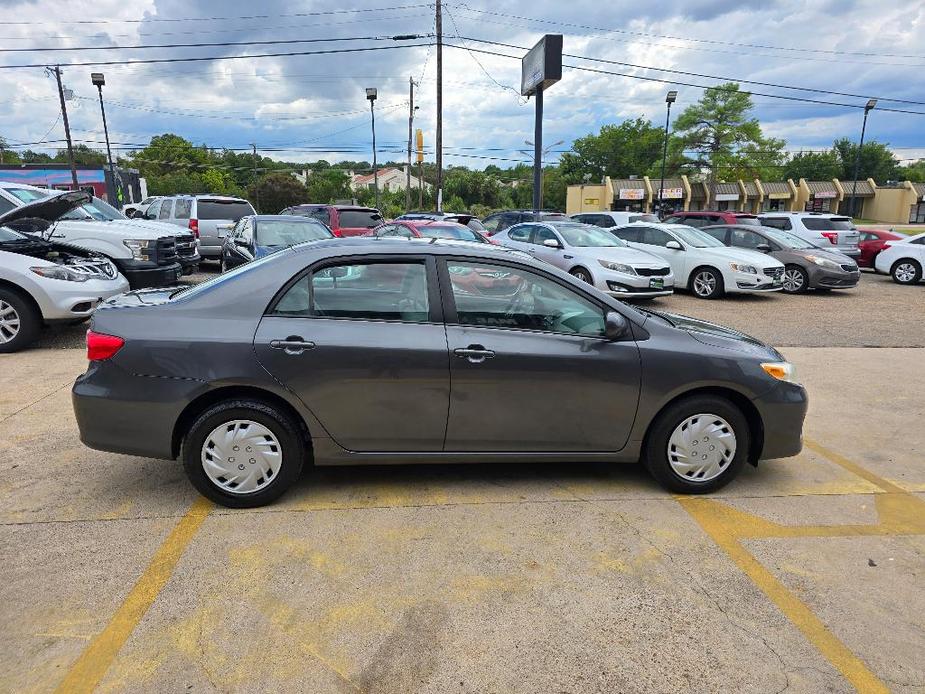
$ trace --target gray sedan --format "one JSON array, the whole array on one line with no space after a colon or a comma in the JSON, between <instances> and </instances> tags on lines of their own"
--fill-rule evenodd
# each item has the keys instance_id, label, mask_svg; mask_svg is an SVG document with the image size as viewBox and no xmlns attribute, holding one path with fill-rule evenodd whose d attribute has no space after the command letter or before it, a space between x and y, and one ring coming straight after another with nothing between
<instances>
[{"instance_id":1,"label":"gray sedan","mask_svg":"<svg viewBox=\"0 0 925 694\"><path fill-rule=\"evenodd\" d=\"M634 309L553 267L491 247L405 240L348 238L304 244L259 259L193 288L135 291L106 302L95 314L87 337L90 366L73 386L73 401L82 442L96 449L181 461L199 492L228 507L266 505L298 481L303 465L493 462L642 462L664 487L680 493L705 493L729 483L746 463L794 455L799 451L807 397L781 353L741 333L689 318Z\"/></svg>"},{"instance_id":2,"label":"gray sedan","mask_svg":"<svg viewBox=\"0 0 925 694\"><path fill-rule=\"evenodd\" d=\"M784 264L785 268L782 278L782 288L785 293L796 294L803 293L809 289L840 289L856 287L860 279L860 273L857 263L852 259L836 251L822 249L793 234L773 228L750 225L713 225L701 229L728 246L750 249L764 252Z\"/></svg>"},{"instance_id":3,"label":"gray sedan","mask_svg":"<svg viewBox=\"0 0 925 694\"><path fill-rule=\"evenodd\" d=\"M595 226L572 221L551 221L522 223L495 234L492 238L505 246L525 252L536 258L559 268L611 295L623 299L644 299L673 294L674 278L670 265L664 260L644 251L631 248L620 238Z\"/></svg>"}]
</instances>

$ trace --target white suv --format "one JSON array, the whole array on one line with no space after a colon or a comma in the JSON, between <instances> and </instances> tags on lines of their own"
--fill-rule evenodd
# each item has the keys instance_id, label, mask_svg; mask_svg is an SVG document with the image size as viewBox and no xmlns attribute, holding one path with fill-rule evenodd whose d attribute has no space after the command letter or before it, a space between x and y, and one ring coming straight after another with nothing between
<instances>
[{"instance_id":1,"label":"white suv","mask_svg":"<svg viewBox=\"0 0 925 694\"><path fill-rule=\"evenodd\" d=\"M220 260L224 240L236 223L243 217L257 214L248 201L234 197L210 195L181 195L164 197L154 201L145 211L142 217L146 220L156 220L189 229L199 238L199 252L203 258Z\"/></svg>"},{"instance_id":2,"label":"white suv","mask_svg":"<svg viewBox=\"0 0 925 694\"><path fill-rule=\"evenodd\" d=\"M922 280L925 266L925 232L920 234L896 241L888 241L875 258L875 269L878 273L889 274L893 277L894 281L900 284L914 284Z\"/></svg>"},{"instance_id":3,"label":"white suv","mask_svg":"<svg viewBox=\"0 0 925 694\"><path fill-rule=\"evenodd\" d=\"M850 217L824 213L804 212L770 212L759 215L761 225L775 228L787 231L825 250L838 252L855 259L861 254L858 245L860 234Z\"/></svg>"}]
</instances>

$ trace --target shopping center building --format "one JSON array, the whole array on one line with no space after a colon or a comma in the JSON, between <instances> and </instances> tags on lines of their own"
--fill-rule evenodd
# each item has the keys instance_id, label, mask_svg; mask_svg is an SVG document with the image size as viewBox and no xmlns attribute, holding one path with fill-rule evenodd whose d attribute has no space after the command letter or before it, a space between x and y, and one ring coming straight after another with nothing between
<instances>
[{"instance_id":1,"label":"shopping center building","mask_svg":"<svg viewBox=\"0 0 925 694\"><path fill-rule=\"evenodd\" d=\"M678 178L665 179L662 187L660 179L636 175L625 179L605 177L601 184L581 184L568 186L566 213L611 210L651 212L658 207L660 186L662 207L669 211L710 209L759 213L765 211L810 211L838 213L889 224L925 223L925 184L906 182L879 185L872 179L844 182L837 179L820 181L792 180L780 181L742 180L709 184L692 180L683 175Z\"/></svg>"}]
</instances>

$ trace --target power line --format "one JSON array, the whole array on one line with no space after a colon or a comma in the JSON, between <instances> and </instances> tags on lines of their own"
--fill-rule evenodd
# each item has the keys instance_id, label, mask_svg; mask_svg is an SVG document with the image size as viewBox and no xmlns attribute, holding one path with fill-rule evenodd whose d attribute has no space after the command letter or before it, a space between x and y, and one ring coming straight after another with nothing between
<instances>
[{"instance_id":1,"label":"power line","mask_svg":"<svg viewBox=\"0 0 925 694\"><path fill-rule=\"evenodd\" d=\"M190 21L220 21L302 17L335 15L342 14L365 13L429 7L428 3L375 8L359 8L329 11L306 12L270 15L251 15L173 18L148 17L141 19L119 20L72 20L63 23L76 25L93 24L138 24L148 22L170 22L174 23ZM60 24L56 21L46 22L42 21L0 21L0 25L33 25Z\"/></svg>"},{"instance_id":2,"label":"power line","mask_svg":"<svg viewBox=\"0 0 925 694\"><path fill-rule=\"evenodd\" d=\"M703 85L659 78L615 72L576 65L571 65L563 63L563 67L592 73L616 76L645 81L655 82L672 85L685 86L706 90L714 90L722 88L721 85ZM784 100L842 107L856 109L864 109L865 105L827 101L786 95L772 94L750 91L742 91L743 94L752 95ZM464 50L469 50L491 55L517 60L521 60L521 57L483 49L469 48L453 44L444 44L449 47ZM925 112L914 111L883 107L876 110L881 111L917 115L925 115Z\"/></svg>"},{"instance_id":3,"label":"power line","mask_svg":"<svg viewBox=\"0 0 925 694\"><path fill-rule=\"evenodd\" d=\"M873 98L882 101L920 105L925 105L925 102L873 95L864 95L813 88L788 85L692 72L674 69L656 67L578 55L563 53L563 57L572 58L627 67L712 79L721 80L727 82L731 81L762 86L800 91L823 94L829 94L861 99L869 99ZM478 39L470 37L458 37L463 39L485 44L527 51L528 48L505 43Z\"/></svg>"},{"instance_id":4,"label":"power line","mask_svg":"<svg viewBox=\"0 0 925 694\"><path fill-rule=\"evenodd\" d=\"M196 57L182 58L166 58L81 62L60 64L61 68L96 66L173 63L215 61L272 57L284 57L356 53L423 47L430 45L428 42L424 44L403 44L391 46L381 46L357 48L333 49L314 51L304 51L290 52ZM35 63L37 64L0 65L0 70L36 68L46 68L46 63Z\"/></svg>"}]
</instances>

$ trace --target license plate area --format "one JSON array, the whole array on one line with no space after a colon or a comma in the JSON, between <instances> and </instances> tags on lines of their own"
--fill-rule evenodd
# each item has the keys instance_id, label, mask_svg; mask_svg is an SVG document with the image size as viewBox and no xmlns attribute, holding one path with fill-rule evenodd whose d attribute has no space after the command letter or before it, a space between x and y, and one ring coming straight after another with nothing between
<instances>
[{"instance_id":1,"label":"license plate area","mask_svg":"<svg viewBox=\"0 0 925 694\"><path fill-rule=\"evenodd\" d=\"M650 278L649 283L649 287L652 289L664 289L664 278Z\"/></svg>"}]
</instances>

